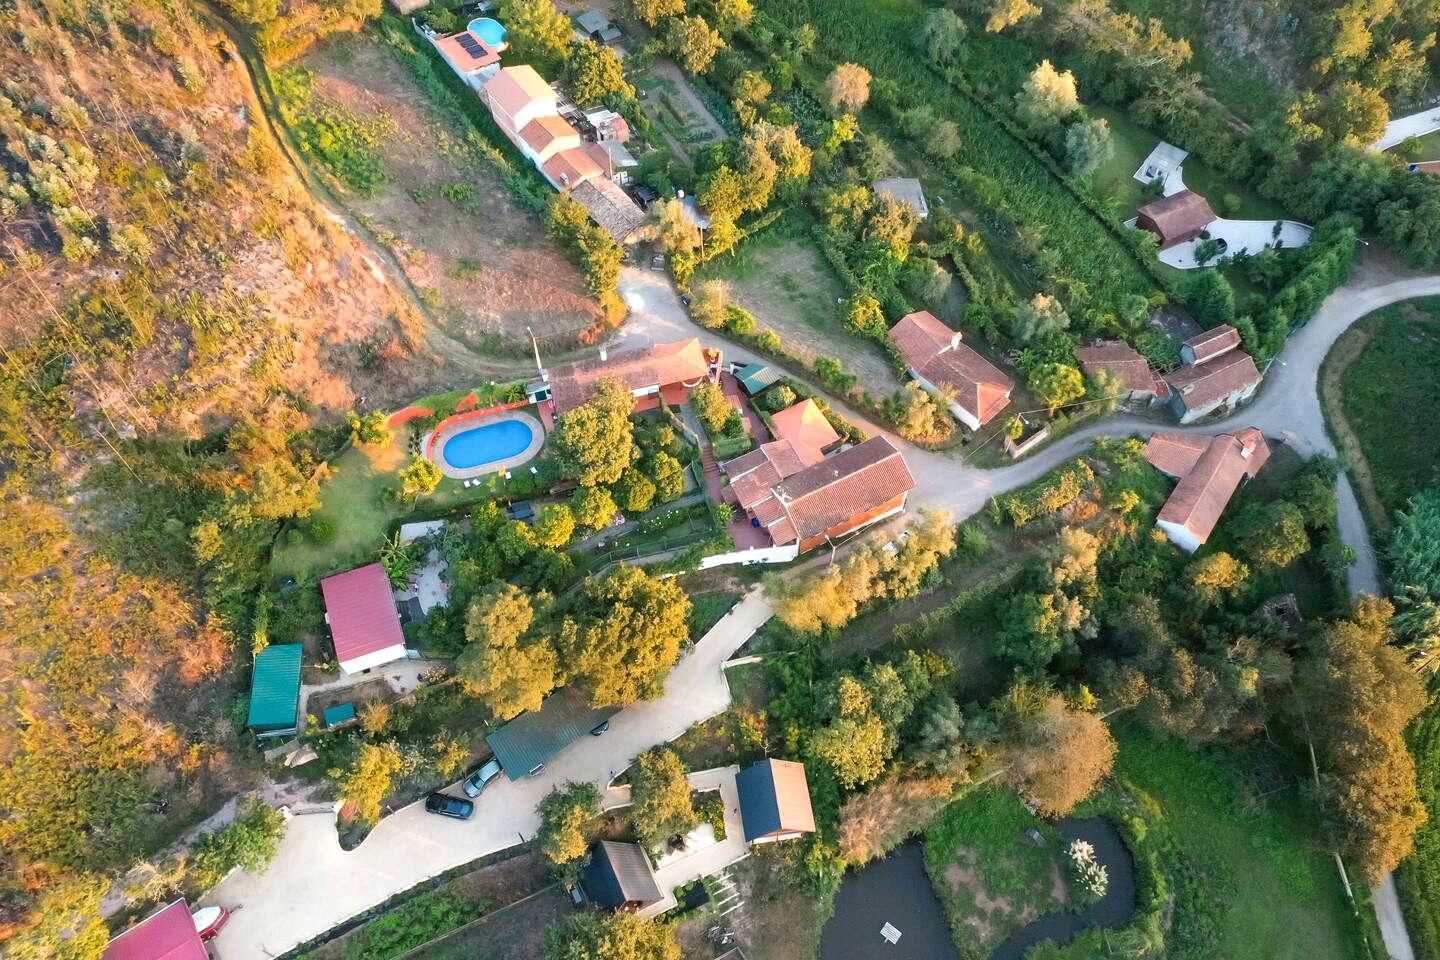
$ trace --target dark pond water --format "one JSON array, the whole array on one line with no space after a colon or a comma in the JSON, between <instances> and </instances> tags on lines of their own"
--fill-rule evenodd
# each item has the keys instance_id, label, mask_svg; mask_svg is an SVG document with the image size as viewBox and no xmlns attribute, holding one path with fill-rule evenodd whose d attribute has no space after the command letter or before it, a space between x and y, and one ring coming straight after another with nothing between
<instances>
[{"instance_id":1,"label":"dark pond water","mask_svg":"<svg viewBox=\"0 0 1440 960\"><path fill-rule=\"evenodd\" d=\"M925 869L922 847L917 841L902 845L885 858L846 876L836 896L834 916L822 929L819 960L958 960L942 906L935 896ZM887 921L902 933L897 943L891 946L879 934Z\"/></svg>"},{"instance_id":2,"label":"dark pond water","mask_svg":"<svg viewBox=\"0 0 1440 960\"><path fill-rule=\"evenodd\" d=\"M1045 914L1015 932L994 950L990 960L1020 960L1027 949L1047 939L1066 944L1083 930L1093 927L1116 928L1126 925L1134 913L1136 904L1133 858L1113 824L1104 817L1086 819L1064 818L1055 825L1067 844L1074 839L1085 839L1094 846L1097 860L1107 868L1109 880L1106 896L1081 914L1069 911Z\"/></svg>"}]
</instances>

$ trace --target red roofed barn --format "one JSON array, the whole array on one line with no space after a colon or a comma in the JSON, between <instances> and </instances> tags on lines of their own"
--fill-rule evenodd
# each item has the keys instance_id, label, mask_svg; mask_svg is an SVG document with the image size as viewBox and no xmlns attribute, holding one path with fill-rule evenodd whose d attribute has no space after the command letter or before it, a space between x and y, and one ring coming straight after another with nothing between
<instances>
[{"instance_id":1,"label":"red roofed barn","mask_svg":"<svg viewBox=\"0 0 1440 960\"><path fill-rule=\"evenodd\" d=\"M597 382L606 377L616 379L642 401L636 407L643 410L656 404L642 402L649 397L664 396L667 402L683 403L690 389L706 381L715 382L719 374L721 355L719 350L703 348L698 339L691 339L620 352L610 358L603 349L597 358L560 366L546 375L548 379L530 384L528 390L532 399L543 399L547 392L558 415L585 404L594 395Z\"/></svg>"},{"instance_id":2,"label":"red roofed barn","mask_svg":"<svg viewBox=\"0 0 1440 960\"><path fill-rule=\"evenodd\" d=\"M1207 541L1224 510L1243 481L1253 478L1268 460L1270 451L1261 433L1256 428L1246 428L1235 433L1205 437L1186 434L1156 433L1147 444L1146 457L1159 471L1180 480L1157 516L1157 525L1172 542L1187 552L1193 552Z\"/></svg>"},{"instance_id":3,"label":"red roofed barn","mask_svg":"<svg viewBox=\"0 0 1440 960\"><path fill-rule=\"evenodd\" d=\"M997 415L1008 405L1013 381L977 352L961 343L961 334L951 329L928 311L918 311L901 318L890 330L890 337L905 360L911 376L928 390L936 390L946 385L956 391L949 409L957 419L972 430L978 429Z\"/></svg>"},{"instance_id":4,"label":"red roofed barn","mask_svg":"<svg viewBox=\"0 0 1440 960\"><path fill-rule=\"evenodd\" d=\"M329 625L338 664L345 673L353 674L404 658L406 654L403 635L390 583L383 566L379 562L325 578L320 583L326 608L326 620Z\"/></svg>"},{"instance_id":5,"label":"red roofed barn","mask_svg":"<svg viewBox=\"0 0 1440 960\"><path fill-rule=\"evenodd\" d=\"M1120 341L1097 340L1093 344L1077 348L1076 352L1081 368L1086 375L1093 376L1102 370L1114 376L1122 393L1121 399L1140 399L1151 400L1168 396L1168 388L1146 359L1130 345Z\"/></svg>"},{"instance_id":6,"label":"red roofed barn","mask_svg":"<svg viewBox=\"0 0 1440 960\"><path fill-rule=\"evenodd\" d=\"M1159 247L1163 250L1181 243L1196 239L1206 227L1218 218L1204 197L1186 190L1170 196L1160 198L1140 207L1137 213L1136 227L1153 233L1159 239Z\"/></svg>"},{"instance_id":7,"label":"red roofed barn","mask_svg":"<svg viewBox=\"0 0 1440 960\"><path fill-rule=\"evenodd\" d=\"M1233 407L1249 398L1262 382L1262 376L1249 354L1239 348L1241 337L1232 325L1222 324L1185 341L1181 348L1182 365L1165 376L1171 390L1170 405L1181 423L1188 423L1218 409Z\"/></svg>"}]
</instances>

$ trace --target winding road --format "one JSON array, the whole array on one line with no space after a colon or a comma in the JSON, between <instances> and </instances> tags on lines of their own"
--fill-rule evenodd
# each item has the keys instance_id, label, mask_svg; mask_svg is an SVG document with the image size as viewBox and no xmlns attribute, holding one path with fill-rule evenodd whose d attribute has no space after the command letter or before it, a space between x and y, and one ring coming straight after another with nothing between
<instances>
[{"instance_id":1,"label":"winding road","mask_svg":"<svg viewBox=\"0 0 1440 960\"><path fill-rule=\"evenodd\" d=\"M384 819L355 851L343 851L338 844L333 810L297 815L290 822L274 863L261 877L239 872L226 879L207 900L231 908L232 919L215 943L220 960L261 960L281 954L428 878L529 838L539 825L535 805L547 791L566 780L591 781L603 787L639 753L728 708L730 695L721 664L772 615L770 606L758 589L747 596L688 652L668 678L663 698L629 707L616 716L605 736L570 747L538 776L515 782L499 781L482 794L474 820L458 823L427 815L417 802ZM1283 358L1272 363L1259 396L1237 415L1196 429L1210 432L1251 424L1305 454L1335 452L1318 405L1318 368L1335 340L1357 319L1392 302L1440 294L1440 276L1408 278L1369 286L1359 280L1333 294L1307 326L1291 337ZM989 498L1036 479L1101 436L1147 435L1157 429L1178 428L1122 415L1070 434L1026 460L990 471L972 467L951 456L921 450L897 439L917 479L912 504L948 510L959 520L980 511ZM665 276L630 267L622 276L621 291L633 312L611 349L691 337L718 338L692 323ZM1339 485L1341 535L1357 554L1349 576L1352 590L1379 591L1378 568L1354 494L1342 473ZM1373 891L1388 951L1397 960L1414 960L1389 878ZM725 347L731 359L761 359L740 346Z\"/></svg>"}]
</instances>

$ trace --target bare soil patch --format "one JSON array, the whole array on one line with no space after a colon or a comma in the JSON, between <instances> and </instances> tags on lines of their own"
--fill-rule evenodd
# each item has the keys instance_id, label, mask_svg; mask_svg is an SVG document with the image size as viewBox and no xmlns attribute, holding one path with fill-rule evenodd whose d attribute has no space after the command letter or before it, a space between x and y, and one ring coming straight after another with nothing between
<instances>
[{"instance_id":1,"label":"bare soil patch","mask_svg":"<svg viewBox=\"0 0 1440 960\"><path fill-rule=\"evenodd\" d=\"M423 90L374 38L362 34L340 38L311 52L303 62L317 73L317 92L363 118L384 123L393 132L380 147L390 180L371 199L350 195L346 201L393 250L413 284L435 305L448 333L472 345L524 345L527 326L543 341L567 345L601 321L600 309L586 291L580 271L546 235L537 216L516 202L499 180L465 142L466 129L456 129L430 105Z\"/></svg>"},{"instance_id":2,"label":"bare soil patch","mask_svg":"<svg viewBox=\"0 0 1440 960\"><path fill-rule=\"evenodd\" d=\"M730 255L721 256L697 273L697 279L723 279L729 286L732 301L753 314L759 326L772 328L790 350L811 362L818 354L839 358L846 370L857 374L859 384L879 398L903 386L879 348L869 341L845 330L841 325L839 300L845 295L845 288L813 244L803 238L761 238Z\"/></svg>"},{"instance_id":3,"label":"bare soil patch","mask_svg":"<svg viewBox=\"0 0 1440 960\"><path fill-rule=\"evenodd\" d=\"M748 960L790 960L815 956L824 919L820 903L798 891L781 879L780 851L758 851L730 871L746 905L724 919L731 924L740 946Z\"/></svg>"}]
</instances>

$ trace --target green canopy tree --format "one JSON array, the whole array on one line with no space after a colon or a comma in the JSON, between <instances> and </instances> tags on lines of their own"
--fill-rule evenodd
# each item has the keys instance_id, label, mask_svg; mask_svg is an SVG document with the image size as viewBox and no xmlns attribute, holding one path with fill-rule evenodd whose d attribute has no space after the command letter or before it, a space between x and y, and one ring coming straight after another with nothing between
<instances>
[{"instance_id":1,"label":"green canopy tree","mask_svg":"<svg viewBox=\"0 0 1440 960\"><path fill-rule=\"evenodd\" d=\"M576 524L574 515L566 505L551 503L541 507L534 524L535 538L538 545L552 549L562 547L569 542L575 530Z\"/></svg>"},{"instance_id":2,"label":"green canopy tree","mask_svg":"<svg viewBox=\"0 0 1440 960\"><path fill-rule=\"evenodd\" d=\"M669 19L664 32L664 39L667 50L686 71L692 74L703 74L710 66L718 52L726 46L722 36L699 16L680 16Z\"/></svg>"},{"instance_id":3,"label":"green canopy tree","mask_svg":"<svg viewBox=\"0 0 1440 960\"><path fill-rule=\"evenodd\" d=\"M597 532L608 525L617 512L617 506L609 490L602 487L586 487L577 492L570 502L571 509L578 525L581 529L591 532Z\"/></svg>"},{"instance_id":4,"label":"green canopy tree","mask_svg":"<svg viewBox=\"0 0 1440 960\"><path fill-rule=\"evenodd\" d=\"M544 960L682 960L682 952L675 939L673 925L644 919L630 913L602 914L588 912L571 916L546 930Z\"/></svg>"},{"instance_id":5,"label":"green canopy tree","mask_svg":"<svg viewBox=\"0 0 1440 960\"><path fill-rule=\"evenodd\" d=\"M615 109L635 101L636 90L625 78L622 62L613 49L587 38L580 41L571 52L563 73L565 88L574 102L585 105L602 103Z\"/></svg>"},{"instance_id":6,"label":"green canopy tree","mask_svg":"<svg viewBox=\"0 0 1440 960\"><path fill-rule=\"evenodd\" d=\"M569 19L555 7L553 0L500 0L498 15L508 28L507 41L515 62L535 64L544 74L553 74L556 67L565 62L572 42L574 29Z\"/></svg>"},{"instance_id":7,"label":"green canopy tree","mask_svg":"<svg viewBox=\"0 0 1440 960\"><path fill-rule=\"evenodd\" d=\"M537 847L542 855L557 867L572 864L585 856L590 844L599 834L602 822L600 816L600 792L594 784L569 781L553 789L541 801L538 808L541 816L541 824L536 836Z\"/></svg>"},{"instance_id":8,"label":"green canopy tree","mask_svg":"<svg viewBox=\"0 0 1440 960\"><path fill-rule=\"evenodd\" d=\"M538 592L533 603L530 594L513 585L496 582L472 600L466 615L466 646L456 660L457 673L469 693L481 699L498 719L507 720L524 711L538 709L545 698L556 687L558 664L556 653L548 638L531 635L532 627L537 625L536 605L544 612L550 605L549 594Z\"/></svg>"},{"instance_id":9,"label":"green canopy tree","mask_svg":"<svg viewBox=\"0 0 1440 960\"><path fill-rule=\"evenodd\" d=\"M413 501L434 491L438 486L443 476L438 466L433 461L414 453L409 463L399 471L400 486L400 499L407 502Z\"/></svg>"},{"instance_id":10,"label":"green canopy tree","mask_svg":"<svg viewBox=\"0 0 1440 960\"><path fill-rule=\"evenodd\" d=\"M362 744L347 770L331 770L331 774L338 782L340 795L355 805L358 819L371 824L378 822L381 814L381 803L392 789L395 778L404 767L404 761L394 744L366 742Z\"/></svg>"},{"instance_id":11,"label":"green canopy tree","mask_svg":"<svg viewBox=\"0 0 1440 960\"><path fill-rule=\"evenodd\" d=\"M608 485L618 480L626 468L636 460L639 454L633 439L633 427L629 419L634 400L633 395L614 379L606 377L597 382L595 394L588 402L561 415L550 440L553 455L562 475L586 487Z\"/></svg>"},{"instance_id":12,"label":"green canopy tree","mask_svg":"<svg viewBox=\"0 0 1440 960\"><path fill-rule=\"evenodd\" d=\"M621 565L599 578L588 578L580 588L557 642L571 681L585 687L594 706L621 705L658 696L663 690L663 682L688 637L689 599L676 581L655 579L640 568Z\"/></svg>"},{"instance_id":13,"label":"green canopy tree","mask_svg":"<svg viewBox=\"0 0 1440 960\"><path fill-rule=\"evenodd\" d=\"M637 760L632 776L630 822L646 845L655 846L673 836L684 834L698 823L691 799L691 790L680 757L670 748L657 748L641 755Z\"/></svg>"}]
</instances>

